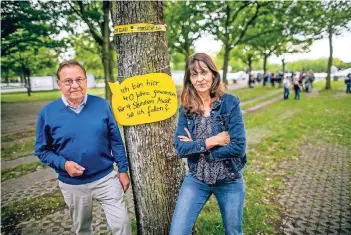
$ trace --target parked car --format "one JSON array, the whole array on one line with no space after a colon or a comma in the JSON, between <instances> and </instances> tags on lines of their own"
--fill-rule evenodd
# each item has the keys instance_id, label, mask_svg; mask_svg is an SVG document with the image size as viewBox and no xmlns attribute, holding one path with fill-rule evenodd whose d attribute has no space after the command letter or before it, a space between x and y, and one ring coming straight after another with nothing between
<instances>
[{"instance_id":1,"label":"parked car","mask_svg":"<svg viewBox=\"0 0 351 235\"><path fill-rule=\"evenodd\" d=\"M247 73L243 71L238 71L240 72L232 73L227 73L227 78L228 84L232 84L237 82L238 81L243 80L247 80L249 76Z\"/></svg>"}]
</instances>

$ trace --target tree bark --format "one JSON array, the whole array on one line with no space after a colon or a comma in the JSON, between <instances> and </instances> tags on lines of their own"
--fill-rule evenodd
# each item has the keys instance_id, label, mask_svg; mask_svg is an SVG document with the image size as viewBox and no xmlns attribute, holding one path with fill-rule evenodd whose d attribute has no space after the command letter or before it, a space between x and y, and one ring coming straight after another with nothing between
<instances>
[{"instance_id":1,"label":"tree bark","mask_svg":"<svg viewBox=\"0 0 351 235\"><path fill-rule=\"evenodd\" d=\"M249 66L248 70L249 68L249 73L251 73L252 69L252 55L248 55L248 68Z\"/></svg>"},{"instance_id":2,"label":"tree bark","mask_svg":"<svg viewBox=\"0 0 351 235\"><path fill-rule=\"evenodd\" d=\"M263 66L264 74L267 72L267 62L268 56L265 52L264 54Z\"/></svg>"},{"instance_id":3,"label":"tree bark","mask_svg":"<svg viewBox=\"0 0 351 235\"><path fill-rule=\"evenodd\" d=\"M172 118L159 122L128 127L124 127L125 142L130 165L130 170L134 197L135 211L137 222L137 234L153 234L157 235L164 234L169 234L170 224L181 180L185 173L184 163L176 156L173 146L173 135L176 124L176 114ZM166 36L165 32L154 32L150 33L136 33L115 35L118 58L118 80L121 82L129 77L146 74L154 72L161 72L170 74ZM112 16L114 25L119 25L139 23L165 24L163 12L163 3L159 1L138 2L120 1L112 2Z\"/></svg>"},{"instance_id":4,"label":"tree bark","mask_svg":"<svg viewBox=\"0 0 351 235\"><path fill-rule=\"evenodd\" d=\"M282 61L282 68L283 76L284 76L285 72L285 66L286 64L285 59L280 60ZM283 78L284 78L284 77L283 77Z\"/></svg>"},{"instance_id":5,"label":"tree bark","mask_svg":"<svg viewBox=\"0 0 351 235\"><path fill-rule=\"evenodd\" d=\"M228 66L229 62L230 46L229 44L226 44L225 47L224 59L223 66L223 73L222 77L223 77L222 79L224 84L226 85L228 84L227 77ZM235 80L234 82L236 82Z\"/></svg>"},{"instance_id":6,"label":"tree bark","mask_svg":"<svg viewBox=\"0 0 351 235\"><path fill-rule=\"evenodd\" d=\"M329 45L330 53L328 61L327 75L326 79L326 83L325 88L326 90L331 89L331 68L333 60L333 53L332 36L333 34L331 30L329 30L329 36L328 34L329 41Z\"/></svg>"},{"instance_id":7,"label":"tree bark","mask_svg":"<svg viewBox=\"0 0 351 235\"><path fill-rule=\"evenodd\" d=\"M104 17L102 35L103 39L102 52L102 61L104 69L105 85L105 96L106 100L110 102L111 100L112 95L108 85L108 82L115 82L112 80L114 80L112 76L112 62L111 64L112 57L110 45L110 41L109 36L110 38L109 18L110 2L108 1L103 1L102 5L103 9L103 15Z\"/></svg>"}]
</instances>

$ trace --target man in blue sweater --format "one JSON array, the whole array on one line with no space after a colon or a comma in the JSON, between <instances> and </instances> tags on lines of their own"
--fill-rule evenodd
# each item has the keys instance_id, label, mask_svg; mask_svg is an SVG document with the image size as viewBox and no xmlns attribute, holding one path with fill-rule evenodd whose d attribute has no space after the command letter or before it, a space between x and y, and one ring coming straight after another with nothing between
<instances>
[{"instance_id":1,"label":"man in blue sweater","mask_svg":"<svg viewBox=\"0 0 351 235\"><path fill-rule=\"evenodd\" d=\"M73 228L76 234L93 234L92 223L92 200L96 199L101 205L113 234L127 235L131 234L130 222L126 206L123 200L123 195L129 187L128 164L122 139L117 125L108 103L102 98L86 94L87 84L85 68L76 61L71 60L61 63L57 72L57 83L62 93L62 97L48 104L40 111L37 122L35 152L43 163L53 168L58 173L59 185L73 221ZM113 169L113 162L117 163L119 175Z\"/></svg>"}]
</instances>

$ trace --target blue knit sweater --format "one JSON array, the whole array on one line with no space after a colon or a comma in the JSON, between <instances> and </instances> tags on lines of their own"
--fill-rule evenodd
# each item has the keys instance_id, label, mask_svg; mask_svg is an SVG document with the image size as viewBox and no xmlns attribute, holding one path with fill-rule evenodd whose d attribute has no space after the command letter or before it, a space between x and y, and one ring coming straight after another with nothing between
<instances>
[{"instance_id":1,"label":"blue knit sweater","mask_svg":"<svg viewBox=\"0 0 351 235\"><path fill-rule=\"evenodd\" d=\"M77 114L64 104L61 98L54 101L46 106L40 111L37 122L36 136L35 153L43 163L55 169L59 176L59 180L65 183L76 185L89 183L100 179L110 173L113 169L113 162L117 163L119 172L126 172L128 169L128 164L122 139L117 125L108 103L103 99L99 97L88 95L87 103L81 112ZM73 161L84 167L85 170L82 176L72 177L65 171L64 165L67 160Z\"/></svg>"}]
</instances>

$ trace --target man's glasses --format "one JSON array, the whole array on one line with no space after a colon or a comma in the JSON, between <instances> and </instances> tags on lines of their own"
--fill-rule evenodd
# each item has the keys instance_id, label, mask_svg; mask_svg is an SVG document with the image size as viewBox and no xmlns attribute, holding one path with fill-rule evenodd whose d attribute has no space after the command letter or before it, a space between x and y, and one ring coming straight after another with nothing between
<instances>
[{"instance_id":1,"label":"man's glasses","mask_svg":"<svg viewBox=\"0 0 351 235\"><path fill-rule=\"evenodd\" d=\"M58 81L62 82L63 83L67 86L72 86L74 81L76 82L78 86L82 85L82 83L83 85L86 79L84 78L79 78L75 80L69 79L62 81L58 79Z\"/></svg>"}]
</instances>

